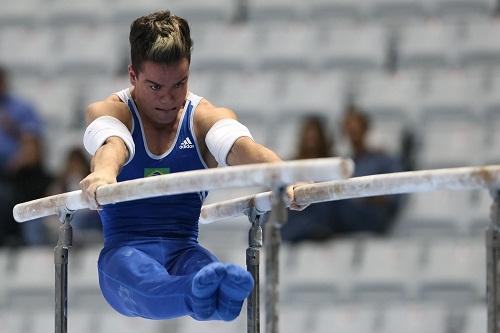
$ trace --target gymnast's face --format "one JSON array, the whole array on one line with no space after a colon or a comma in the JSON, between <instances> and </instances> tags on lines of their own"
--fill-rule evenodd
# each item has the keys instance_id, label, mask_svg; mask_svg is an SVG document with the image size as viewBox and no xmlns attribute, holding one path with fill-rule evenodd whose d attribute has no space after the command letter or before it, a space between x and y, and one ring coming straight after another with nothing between
<instances>
[{"instance_id":1,"label":"gymnast's face","mask_svg":"<svg viewBox=\"0 0 500 333\"><path fill-rule=\"evenodd\" d=\"M132 95L136 104L140 111L142 117L145 118L155 125L166 125L174 123L180 110L184 107L188 89L189 63L188 59L183 59L178 62L173 64L161 64L149 61L145 61L141 66L140 71L136 71L129 65L129 74L131 83L134 87Z\"/></svg>"}]
</instances>

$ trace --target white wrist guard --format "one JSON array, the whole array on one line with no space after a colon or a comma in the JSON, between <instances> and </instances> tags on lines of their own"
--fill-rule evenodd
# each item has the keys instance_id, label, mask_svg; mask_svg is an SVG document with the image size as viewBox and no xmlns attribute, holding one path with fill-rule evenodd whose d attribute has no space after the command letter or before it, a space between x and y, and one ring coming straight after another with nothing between
<instances>
[{"instance_id":1,"label":"white wrist guard","mask_svg":"<svg viewBox=\"0 0 500 333\"><path fill-rule=\"evenodd\" d=\"M241 137L248 137L254 140L248 128L236 120L227 118L217 121L210 129L207 134L205 140L207 146L212 155L213 155L220 166L227 166L226 160L230 150L237 139Z\"/></svg>"},{"instance_id":2,"label":"white wrist guard","mask_svg":"<svg viewBox=\"0 0 500 333\"><path fill-rule=\"evenodd\" d=\"M115 136L121 138L127 147L129 154L128 160L125 164L129 163L132 159L135 153L135 145L131 134L127 127L122 122L116 118L111 116L101 116L94 120L86 129L83 140L85 149L93 156L109 137Z\"/></svg>"}]
</instances>

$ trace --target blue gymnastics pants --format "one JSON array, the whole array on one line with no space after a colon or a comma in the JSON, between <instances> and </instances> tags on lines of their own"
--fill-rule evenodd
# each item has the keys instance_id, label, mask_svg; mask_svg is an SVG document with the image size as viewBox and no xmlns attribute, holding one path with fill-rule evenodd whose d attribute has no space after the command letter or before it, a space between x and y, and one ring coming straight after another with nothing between
<instances>
[{"instance_id":1,"label":"blue gymnastics pants","mask_svg":"<svg viewBox=\"0 0 500 333\"><path fill-rule=\"evenodd\" d=\"M152 319L168 319L188 315L198 320L232 320L239 315L243 302L253 287L253 279L247 271L236 265L220 263L214 255L194 241L159 238L147 238L105 247L101 252L98 263L99 281L103 296L114 309L125 316L137 316Z\"/></svg>"}]
</instances>

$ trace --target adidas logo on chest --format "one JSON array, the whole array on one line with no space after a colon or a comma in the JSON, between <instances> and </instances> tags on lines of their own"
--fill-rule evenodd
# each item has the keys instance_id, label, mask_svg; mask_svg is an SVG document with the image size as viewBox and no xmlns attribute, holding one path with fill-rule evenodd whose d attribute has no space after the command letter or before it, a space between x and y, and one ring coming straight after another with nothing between
<instances>
[{"instance_id":1,"label":"adidas logo on chest","mask_svg":"<svg viewBox=\"0 0 500 333\"><path fill-rule=\"evenodd\" d=\"M194 148L194 144L191 141L189 137L186 137L181 144L180 143L179 149L190 149Z\"/></svg>"}]
</instances>

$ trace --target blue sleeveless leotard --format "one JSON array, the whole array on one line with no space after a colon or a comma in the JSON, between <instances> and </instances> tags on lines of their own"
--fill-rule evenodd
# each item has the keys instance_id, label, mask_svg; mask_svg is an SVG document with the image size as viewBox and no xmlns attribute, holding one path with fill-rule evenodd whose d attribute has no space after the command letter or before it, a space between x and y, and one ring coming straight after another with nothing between
<instances>
[{"instance_id":1,"label":"blue sleeveless leotard","mask_svg":"<svg viewBox=\"0 0 500 333\"><path fill-rule=\"evenodd\" d=\"M100 213L103 225L105 244L98 261L99 283L104 297L115 310L126 316L138 316L151 319L167 319L187 315L199 320L232 320L239 315L243 302L253 288L253 280L250 274L238 265L219 263L217 258L197 243L199 213L207 192L153 198L126 202L104 206ZM148 149L142 126L140 114L130 94L129 88L116 93L123 102L127 104L133 117L132 135L136 148L134 158L122 168L117 180L121 181L170 173L206 168L199 151L193 129L194 112L201 98L189 92L175 140L169 150L160 156L153 155Z\"/></svg>"},{"instance_id":2,"label":"blue sleeveless leotard","mask_svg":"<svg viewBox=\"0 0 500 333\"><path fill-rule=\"evenodd\" d=\"M173 238L188 238L196 241L198 233L198 220L202 204L207 193L189 193L179 195L165 196L147 199L130 201L104 206L100 213L103 226L105 241L106 245L116 244L124 240L150 236ZM128 164L124 166L117 178L117 182L162 174L208 168L201 157L192 127L194 112L201 98L189 92L174 143L168 151L159 156L150 152L147 145L139 113L128 89L116 93L121 100L129 106L133 119L132 136L136 147L134 157Z\"/></svg>"}]
</instances>

